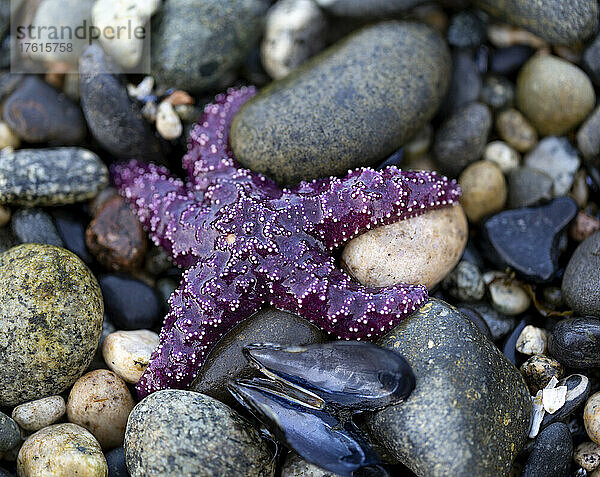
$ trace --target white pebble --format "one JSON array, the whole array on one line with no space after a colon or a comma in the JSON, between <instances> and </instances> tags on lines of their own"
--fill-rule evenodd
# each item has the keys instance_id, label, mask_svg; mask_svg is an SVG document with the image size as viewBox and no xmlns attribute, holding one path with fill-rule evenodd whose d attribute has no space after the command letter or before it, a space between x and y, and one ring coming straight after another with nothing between
<instances>
[{"instance_id":1,"label":"white pebble","mask_svg":"<svg viewBox=\"0 0 600 477\"><path fill-rule=\"evenodd\" d=\"M183 128L181 120L175 111L171 103L165 100L161 102L158 108L156 118L156 126L157 130L162 137L168 140L172 140L180 137L183 132Z\"/></svg>"},{"instance_id":2,"label":"white pebble","mask_svg":"<svg viewBox=\"0 0 600 477\"><path fill-rule=\"evenodd\" d=\"M12 413L12 417L23 430L30 431L37 431L54 423L60 419L66 412L66 405L63 396L51 396L19 405L14 408Z\"/></svg>"},{"instance_id":3,"label":"white pebble","mask_svg":"<svg viewBox=\"0 0 600 477\"><path fill-rule=\"evenodd\" d=\"M151 354L159 343L159 335L149 330L135 330L133 331L118 331L110 334L104 341L102 348L103 357L108 367L124 380L129 383L137 383L149 364Z\"/></svg>"},{"instance_id":4,"label":"white pebble","mask_svg":"<svg viewBox=\"0 0 600 477\"><path fill-rule=\"evenodd\" d=\"M503 141L493 141L487 145L484 151L483 159L493 162L501 169L503 173L507 173L519 167L520 157L519 153L514 149Z\"/></svg>"},{"instance_id":5,"label":"white pebble","mask_svg":"<svg viewBox=\"0 0 600 477\"><path fill-rule=\"evenodd\" d=\"M151 94L154 87L154 78L151 76L146 76L137 86L132 84L128 84L127 87L128 93L130 97L135 98L141 101L146 97Z\"/></svg>"},{"instance_id":6,"label":"white pebble","mask_svg":"<svg viewBox=\"0 0 600 477\"><path fill-rule=\"evenodd\" d=\"M516 350L526 355L545 354L547 347L547 334L544 330L528 324L522 331L517 340L516 345Z\"/></svg>"}]
</instances>

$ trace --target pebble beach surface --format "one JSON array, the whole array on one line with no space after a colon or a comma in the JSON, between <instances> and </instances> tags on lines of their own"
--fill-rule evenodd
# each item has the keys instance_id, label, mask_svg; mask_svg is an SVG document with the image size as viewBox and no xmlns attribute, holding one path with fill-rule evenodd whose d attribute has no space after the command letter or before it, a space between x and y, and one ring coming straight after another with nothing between
<instances>
[{"instance_id":1,"label":"pebble beach surface","mask_svg":"<svg viewBox=\"0 0 600 477\"><path fill-rule=\"evenodd\" d=\"M600 476L600 70L599 6L597 0L387 0L113 0L0 2L0 308L0 477L214 477L463 476ZM64 52L37 51L34 58L46 73L10 73L10 7L35 23L88 24L104 27L123 22L152 29L147 74L134 72L148 50L140 39L101 40ZM361 339L351 353L333 342L339 338Z\"/></svg>"}]
</instances>

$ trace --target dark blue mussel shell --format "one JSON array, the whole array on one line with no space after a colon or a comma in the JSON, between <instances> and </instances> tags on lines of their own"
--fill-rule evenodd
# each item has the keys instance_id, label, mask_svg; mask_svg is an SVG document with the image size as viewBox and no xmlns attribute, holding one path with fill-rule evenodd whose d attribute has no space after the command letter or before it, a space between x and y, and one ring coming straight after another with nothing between
<instances>
[{"instance_id":1,"label":"dark blue mussel shell","mask_svg":"<svg viewBox=\"0 0 600 477\"><path fill-rule=\"evenodd\" d=\"M398 353L366 342L352 341L338 341L327 343L303 346L283 346L271 344L251 345L244 349L245 357L267 377L285 384L286 388L294 389L305 394L305 400L313 400L313 407L320 408L342 409L349 412L368 411L382 408L399 402L407 398L415 387L415 377L406 360Z\"/></svg>"},{"instance_id":2,"label":"dark blue mussel shell","mask_svg":"<svg viewBox=\"0 0 600 477\"><path fill-rule=\"evenodd\" d=\"M336 418L324 411L302 403L301 396L291 398L284 393L288 391L280 383L258 378L250 380L238 380L229 383L229 389L233 396L259 420L281 441L294 450L304 459L328 471L345 476L352 476L358 469L376 465L381 461L370 444L362 437L358 428L351 420L343 423Z\"/></svg>"}]
</instances>

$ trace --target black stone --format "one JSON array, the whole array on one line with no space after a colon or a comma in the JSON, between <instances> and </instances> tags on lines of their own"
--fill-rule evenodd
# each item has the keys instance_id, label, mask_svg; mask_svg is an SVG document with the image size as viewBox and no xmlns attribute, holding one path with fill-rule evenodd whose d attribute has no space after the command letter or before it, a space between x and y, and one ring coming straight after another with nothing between
<instances>
[{"instance_id":1,"label":"black stone","mask_svg":"<svg viewBox=\"0 0 600 477\"><path fill-rule=\"evenodd\" d=\"M510 335L506 339L502 348L503 353L509 360L509 361L515 365L517 365L519 355L518 357L516 350L516 343L522 331L528 323L528 320L524 319L517 324Z\"/></svg>"},{"instance_id":2,"label":"black stone","mask_svg":"<svg viewBox=\"0 0 600 477\"><path fill-rule=\"evenodd\" d=\"M15 448L20 442L20 431L18 426L15 421L4 413L0 412L0 452L4 452L9 451Z\"/></svg>"},{"instance_id":3,"label":"black stone","mask_svg":"<svg viewBox=\"0 0 600 477\"><path fill-rule=\"evenodd\" d=\"M564 299L573 310L579 315L600 317L600 231L590 236L579 245L571 257L565 271L561 288Z\"/></svg>"},{"instance_id":4,"label":"black stone","mask_svg":"<svg viewBox=\"0 0 600 477\"><path fill-rule=\"evenodd\" d=\"M507 316L497 311L489 304L485 302L480 302L476 303L469 303L467 307L478 313L486 323L491 334L493 340L498 340L508 335L515 326L516 322L515 318Z\"/></svg>"},{"instance_id":5,"label":"black stone","mask_svg":"<svg viewBox=\"0 0 600 477\"><path fill-rule=\"evenodd\" d=\"M85 122L79 107L60 92L36 76L27 76L23 81L21 86L7 99L3 107L3 117L8 126L23 140L33 143L51 142L56 145L68 145L80 143L84 139L86 132Z\"/></svg>"},{"instance_id":6,"label":"black stone","mask_svg":"<svg viewBox=\"0 0 600 477\"><path fill-rule=\"evenodd\" d=\"M64 243L65 248L71 251L81 258L88 265L92 263L93 259L86 247L85 240L85 232L86 224L83 215L72 209L61 208L52 210L51 213L54 219L54 223L59 235Z\"/></svg>"},{"instance_id":7,"label":"black stone","mask_svg":"<svg viewBox=\"0 0 600 477\"><path fill-rule=\"evenodd\" d=\"M118 69L104 53L100 46L93 44L85 50L79 61L81 103L88 126L95 139L110 153L120 159L136 158L146 161L161 161L162 157L160 143L151 130L150 126L143 117L139 105L129 99L127 90L120 77Z\"/></svg>"},{"instance_id":8,"label":"black stone","mask_svg":"<svg viewBox=\"0 0 600 477\"><path fill-rule=\"evenodd\" d=\"M498 49L493 52L490 58L489 67L491 72L505 76L508 76L517 72L526 61L532 56L535 51L532 47L525 45L514 45L507 47Z\"/></svg>"},{"instance_id":9,"label":"black stone","mask_svg":"<svg viewBox=\"0 0 600 477\"><path fill-rule=\"evenodd\" d=\"M400 149L392 154L377 167L378 171L385 168L389 166L393 166L400 167L403 157L403 148L400 148Z\"/></svg>"},{"instance_id":10,"label":"black stone","mask_svg":"<svg viewBox=\"0 0 600 477\"><path fill-rule=\"evenodd\" d=\"M470 52L462 50L457 50L452 53L452 73L450 83L447 94L442 104L438 113L438 118L445 119L469 103L476 100L479 96L482 86L482 80L476 64L474 61Z\"/></svg>"},{"instance_id":11,"label":"black stone","mask_svg":"<svg viewBox=\"0 0 600 477\"><path fill-rule=\"evenodd\" d=\"M129 474L127 470L125 459L124 448L120 447L107 452L105 455L108 467L108 477L129 477Z\"/></svg>"},{"instance_id":12,"label":"black stone","mask_svg":"<svg viewBox=\"0 0 600 477\"><path fill-rule=\"evenodd\" d=\"M590 381L586 376L579 374L573 374L559 381L557 386L567 386L567 394L565 404L553 414L546 413L542 421L541 427L542 429L555 422L566 422L570 417L581 405L585 403L590 393L591 387Z\"/></svg>"},{"instance_id":13,"label":"black stone","mask_svg":"<svg viewBox=\"0 0 600 477\"><path fill-rule=\"evenodd\" d=\"M64 247L64 243L59 235L51 216L43 210L38 208L23 208L14 213L11 221L12 231L20 243L36 243L54 245L60 247Z\"/></svg>"},{"instance_id":14,"label":"black stone","mask_svg":"<svg viewBox=\"0 0 600 477\"><path fill-rule=\"evenodd\" d=\"M577 369L600 366L600 319L589 317L578 317L564 319L555 325L549 338L548 345L549 354L564 365Z\"/></svg>"},{"instance_id":15,"label":"black stone","mask_svg":"<svg viewBox=\"0 0 600 477\"><path fill-rule=\"evenodd\" d=\"M488 325L480 313L471 307L470 304L460 304L456 307L471 320L483 334L491 340L493 339L492 334Z\"/></svg>"},{"instance_id":16,"label":"black stone","mask_svg":"<svg viewBox=\"0 0 600 477\"><path fill-rule=\"evenodd\" d=\"M554 423L546 428L537 436L531 453L528 458L524 468L520 477L565 477L568 473L570 466L573 453L573 445L572 438L567 425L563 423Z\"/></svg>"},{"instance_id":17,"label":"black stone","mask_svg":"<svg viewBox=\"0 0 600 477\"><path fill-rule=\"evenodd\" d=\"M450 20L447 33L447 40L450 45L459 48L473 48L478 46L483 43L486 37L486 24L476 12L472 11L463 11L454 15Z\"/></svg>"},{"instance_id":18,"label":"black stone","mask_svg":"<svg viewBox=\"0 0 600 477\"><path fill-rule=\"evenodd\" d=\"M156 325L161 313L161 305L160 300L153 288L139 280L125 276L109 274L102 276L98 279L104 299L105 310L117 329L124 330L151 329Z\"/></svg>"},{"instance_id":19,"label":"black stone","mask_svg":"<svg viewBox=\"0 0 600 477\"><path fill-rule=\"evenodd\" d=\"M544 206L503 211L487 219L482 225L483 235L483 245L485 254L499 269L512 268L525 279L538 283L550 282L557 274L561 238L565 229L578 211L577 206L573 200L565 197L561 197Z\"/></svg>"}]
</instances>

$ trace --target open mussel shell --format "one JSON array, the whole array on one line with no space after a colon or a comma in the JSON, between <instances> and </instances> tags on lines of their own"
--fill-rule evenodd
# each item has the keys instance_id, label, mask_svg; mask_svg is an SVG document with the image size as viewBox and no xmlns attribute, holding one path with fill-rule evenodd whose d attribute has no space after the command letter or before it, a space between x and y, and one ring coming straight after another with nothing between
<instances>
[{"instance_id":1,"label":"open mussel shell","mask_svg":"<svg viewBox=\"0 0 600 477\"><path fill-rule=\"evenodd\" d=\"M415 387L415 377L406 360L398 353L367 342L355 341L337 341L326 343L303 346L283 346L272 344L257 344L246 347L244 353L247 359L264 374L271 379L285 382L287 386L298 388L321 399L325 405L334 408L341 408L353 412L379 409L402 401L407 398Z\"/></svg>"},{"instance_id":2,"label":"open mussel shell","mask_svg":"<svg viewBox=\"0 0 600 477\"><path fill-rule=\"evenodd\" d=\"M281 392L278 384L267 380L256 378L251 380L236 380L229 383L229 389L233 396L272 432L275 437L299 454L303 459L331 472L345 476L352 476L354 472L364 467L377 466L380 462L379 458L368 442L362 437L358 428L352 421L343 423L325 411L302 405L301 399L291 399Z\"/></svg>"}]
</instances>

